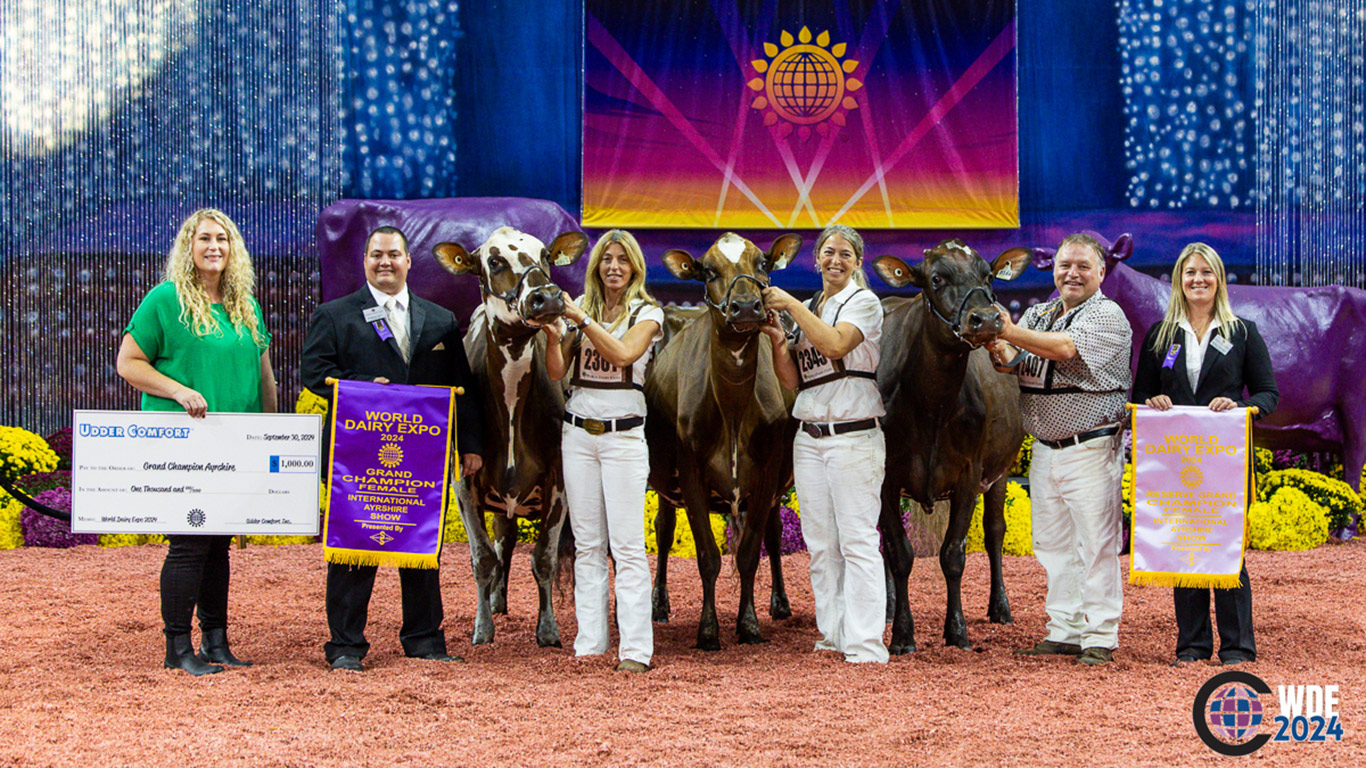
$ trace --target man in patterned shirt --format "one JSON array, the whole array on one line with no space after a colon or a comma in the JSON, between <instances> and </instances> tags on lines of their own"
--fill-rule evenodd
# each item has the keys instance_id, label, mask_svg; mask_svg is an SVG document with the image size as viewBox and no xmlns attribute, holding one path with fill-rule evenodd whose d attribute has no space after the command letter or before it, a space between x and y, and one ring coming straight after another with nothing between
<instances>
[{"instance_id":1,"label":"man in patterned shirt","mask_svg":"<svg viewBox=\"0 0 1366 768\"><path fill-rule=\"evenodd\" d=\"M1111 662L1123 603L1120 564L1123 466L1121 425L1130 384L1131 328L1120 307L1099 291L1105 273L1104 250L1093 237L1077 233L1064 239L1055 256L1053 271L1059 298L1029 308L1016 326L1002 309L1005 329L989 351L998 370L1018 375L1025 427L1035 438L1030 475L1032 537L1035 553L1047 575L1047 637L1032 647L1015 651L1024 655L1069 654L1088 666Z\"/></svg>"}]
</instances>

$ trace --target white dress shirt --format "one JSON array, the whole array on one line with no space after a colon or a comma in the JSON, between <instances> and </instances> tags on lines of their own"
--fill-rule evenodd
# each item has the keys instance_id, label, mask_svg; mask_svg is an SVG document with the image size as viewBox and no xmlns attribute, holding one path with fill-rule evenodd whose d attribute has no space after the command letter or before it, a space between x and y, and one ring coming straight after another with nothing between
<instances>
[{"instance_id":1,"label":"white dress shirt","mask_svg":"<svg viewBox=\"0 0 1366 768\"><path fill-rule=\"evenodd\" d=\"M405 361L409 361L411 356L410 335L410 297L408 287L404 286L399 293L392 296L378 289L367 282L368 287L378 306L384 307L388 310L390 330L394 335ZM390 308L390 300L394 300L394 306Z\"/></svg>"},{"instance_id":2,"label":"white dress shirt","mask_svg":"<svg viewBox=\"0 0 1366 768\"><path fill-rule=\"evenodd\" d=\"M1196 334L1188 320L1180 320L1179 327L1185 332L1186 356L1186 368L1188 379L1192 393L1197 390L1199 377L1210 343L1215 331L1221 326L1217 317L1212 319L1203 339L1198 340Z\"/></svg>"}]
</instances>

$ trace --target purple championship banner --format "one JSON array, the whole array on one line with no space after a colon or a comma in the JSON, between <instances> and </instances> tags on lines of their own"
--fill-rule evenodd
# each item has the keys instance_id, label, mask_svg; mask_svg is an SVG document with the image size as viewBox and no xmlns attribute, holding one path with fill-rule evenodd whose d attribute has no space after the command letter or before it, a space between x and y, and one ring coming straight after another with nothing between
<instances>
[{"instance_id":1,"label":"purple championship banner","mask_svg":"<svg viewBox=\"0 0 1366 768\"><path fill-rule=\"evenodd\" d=\"M324 540L326 561L340 564L389 566L437 569L444 527L443 513L449 492L452 434L456 427L453 388L338 381L334 384L328 500Z\"/></svg>"},{"instance_id":2,"label":"purple championship banner","mask_svg":"<svg viewBox=\"0 0 1366 768\"><path fill-rule=\"evenodd\" d=\"M1245 530L1249 500L1249 473L1251 445L1251 411L1245 407L1217 413L1205 407L1176 406L1164 412L1141 406L1133 408L1134 507L1131 528L1130 584L1230 588L1239 586L1245 546Z\"/></svg>"},{"instance_id":3,"label":"purple championship banner","mask_svg":"<svg viewBox=\"0 0 1366 768\"><path fill-rule=\"evenodd\" d=\"M776 0L658 1L586 0L584 19L583 225L587 227L746 228L819 228L834 223L870 228L1011 228L1019 226L1015 0L843 0L831 4Z\"/></svg>"}]
</instances>

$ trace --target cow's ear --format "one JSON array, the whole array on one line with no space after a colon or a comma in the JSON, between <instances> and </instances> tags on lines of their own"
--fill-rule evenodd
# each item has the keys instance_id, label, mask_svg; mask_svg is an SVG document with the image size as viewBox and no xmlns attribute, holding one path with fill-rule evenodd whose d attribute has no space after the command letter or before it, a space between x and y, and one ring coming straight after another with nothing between
<instances>
[{"instance_id":1,"label":"cow's ear","mask_svg":"<svg viewBox=\"0 0 1366 768\"><path fill-rule=\"evenodd\" d=\"M1032 250L1024 247L1016 247L1007 250L998 256L992 264L990 268L994 279L1010 281L1015 280L1024 272L1033 256Z\"/></svg>"},{"instance_id":2,"label":"cow's ear","mask_svg":"<svg viewBox=\"0 0 1366 768\"><path fill-rule=\"evenodd\" d=\"M885 254L875 259L873 263L874 270L883 281L895 288L900 288L909 284L918 287L922 287L923 280L919 267L911 267L899 258Z\"/></svg>"},{"instance_id":3,"label":"cow's ear","mask_svg":"<svg viewBox=\"0 0 1366 768\"><path fill-rule=\"evenodd\" d=\"M442 242L433 248L434 255L439 264L450 273L457 275L472 273L482 278L482 267L477 256L468 252L461 245L451 242Z\"/></svg>"},{"instance_id":4,"label":"cow's ear","mask_svg":"<svg viewBox=\"0 0 1366 768\"><path fill-rule=\"evenodd\" d=\"M548 246L546 257L552 266L563 267L572 265L586 252L588 245L588 237L580 232L567 232L560 235Z\"/></svg>"},{"instance_id":5,"label":"cow's ear","mask_svg":"<svg viewBox=\"0 0 1366 768\"><path fill-rule=\"evenodd\" d=\"M673 276L682 280L696 280L705 282L701 268L690 254L680 249L669 249L662 258L663 263Z\"/></svg>"},{"instance_id":6,"label":"cow's ear","mask_svg":"<svg viewBox=\"0 0 1366 768\"><path fill-rule=\"evenodd\" d=\"M771 246L766 256L766 272L784 269L800 251L803 240L801 235L793 233L781 235Z\"/></svg>"},{"instance_id":7,"label":"cow's ear","mask_svg":"<svg viewBox=\"0 0 1366 768\"><path fill-rule=\"evenodd\" d=\"M1116 261L1125 261L1132 255L1134 248L1134 244L1132 235L1128 233L1124 233L1117 238L1112 247L1110 253L1111 257ZM1107 263L1107 267L1113 266Z\"/></svg>"}]
</instances>

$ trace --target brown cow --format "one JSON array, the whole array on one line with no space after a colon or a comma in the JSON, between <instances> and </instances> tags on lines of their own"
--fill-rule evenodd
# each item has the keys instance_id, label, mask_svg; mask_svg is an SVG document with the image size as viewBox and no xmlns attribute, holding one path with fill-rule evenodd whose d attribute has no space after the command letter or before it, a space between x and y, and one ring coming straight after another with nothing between
<instances>
[{"instance_id":1,"label":"brown cow","mask_svg":"<svg viewBox=\"0 0 1366 768\"><path fill-rule=\"evenodd\" d=\"M992 278L1013 280L1025 270L1033 251L1022 247L1005 251L990 266L974 250L955 238L926 251L924 261L912 267L889 255L874 261L875 271L894 288L911 284L923 290L916 298L884 298L885 317L877 378L887 412L883 430L898 439L889 440L880 521L885 561L894 583L895 601L891 654L915 651L913 625L906 588L914 557L901 517L900 498L912 498L928 513L937 499L951 500L949 523L940 551L940 563L948 587L944 636L947 645L970 648L961 605L961 579L965 561L964 542L979 493L984 492L984 529L991 570L990 621L1011 622L1001 569L1006 474L1024 437L1015 378L994 371L982 346L995 338L1002 326L991 287Z\"/></svg>"},{"instance_id":2,"label":"brown cow","mask_svg":"<svg viewBox=\"0 0 1366 768\"><path fill-rule=\"evenodd\" d=\"M765 532L774 580L769 612L777 619L790 615L778 556L779 528L776 506L791 481L794 422L790 417L791 396L782 389L773 370L768 338L758 332L765 315L759 291L768 284L768 272L784 268L800 249L802 238L792 233L777 238L767 255L746 239L727 232L698 261L682 250L669 250L664 257L665 265L677 278L704 282L707 310L686 319L657 354L646 379L647 435L650 451L650 484L661 498L656 524L659 553L654 599L655 620L668 619L667 554L673 538L674 507L684 506L697 544L697 561L703 584L703 606L696 647L709 650L720 649L714 590L721 563L720 551L710 534L709 513L728 512L739 530L736 564L742 578L736 635L741 643L763 643L754 605L754 581Z\"/></svg>"},{"instance_id":3,"label":"brown cow","mask_svg":"<svg viewBox=\"0 0 1366 768\"><path fill-rule=\"evenodd\" d=\"M564 309L562 292L549 278L549 265L572 265L587 249L587 238L579 232L562 233L547 249L537 238L503 226L472 254L456 243L440 243L434 250L439 264L456 275L472 273L478 276L485 301L472 320L464 342L474 376L485 383L481 408L486 437L484 463L480 471L462 479L457 493L461 514L467 532L478 593L472 644L492 643L494 632L491 613L506 613L508 577L517 536L516 516L541 519L541 531L533 551L533 572L539 588L539 615L536 635L539 646L561 646L553 608L551 588L558 559L560 535L566 513L560 452L564 390L545 373L545 341L539 327L558 320ZM490 539L484 526L485 512L494 513L496 546Z\"/></svg>"}]
</instances>

